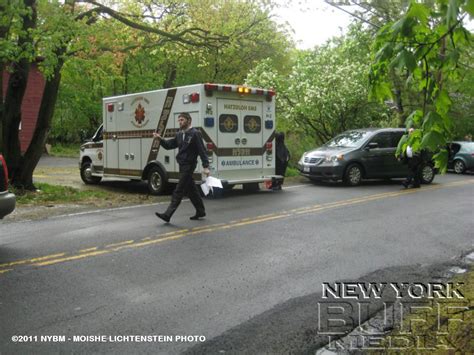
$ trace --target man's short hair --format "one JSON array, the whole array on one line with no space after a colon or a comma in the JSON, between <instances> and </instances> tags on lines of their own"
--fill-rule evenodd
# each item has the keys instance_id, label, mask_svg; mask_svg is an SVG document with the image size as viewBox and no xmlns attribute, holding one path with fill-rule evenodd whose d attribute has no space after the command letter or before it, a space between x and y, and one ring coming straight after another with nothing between
<instances>
[{"instance_id":1,"label":"man's short hair","mask_svg":"<svg viewBox=\"0 0 474 355\"><path fill-rule=\"evenodd\" d=\"M185 118L188 121L192 121L192 118L190 114L186 112L183 112L179 114L178 117L178 118L181 117Z\"/></svg>"}]
</instances>

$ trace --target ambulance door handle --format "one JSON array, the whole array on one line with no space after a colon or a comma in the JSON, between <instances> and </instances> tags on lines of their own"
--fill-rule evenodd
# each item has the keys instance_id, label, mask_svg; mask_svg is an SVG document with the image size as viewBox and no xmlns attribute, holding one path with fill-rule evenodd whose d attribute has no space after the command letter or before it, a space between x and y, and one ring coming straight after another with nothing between
<instances>
[{"instance_id":1,"label":"ambulance door handle","mask_svg":"<svg viewBox=\"0 0 474 355\"><path fill-rule=\"evenodd\" d=\"M242 141L241 141L243 145L246 145L247 143L247 139L246 138L242 138Z\"/></svg>"},{"instance_id":2,"label":"ambulance door handle","mask_svg":"<svg viewBox=\"0 0 474 355\"><path fill-rule=\"evenodd\" d=\"M238 145L240 145L241 141L240 138L236 138L235 140L235 144Z\"/></svg>"},{"instance_id":3,"label":"ambulance door handle","mask_svg":"<svg viewBox=\"0 0 474 355\"><path fill-rule=\"evenodd\" d=\"M127 152L125 155L125 160L128 160L129 159L129 155Z\"/></svg>"},{"instance_id":4,"label":"ambulance door handle","mask_svg":"<svg viewBox=\"0 0 474 355\"><path fill-rule=\"evenodd\" d=\"M134 153L131 153L130 155L130 159L133 160L134 160Z\"/></svg>"}]
</instances>

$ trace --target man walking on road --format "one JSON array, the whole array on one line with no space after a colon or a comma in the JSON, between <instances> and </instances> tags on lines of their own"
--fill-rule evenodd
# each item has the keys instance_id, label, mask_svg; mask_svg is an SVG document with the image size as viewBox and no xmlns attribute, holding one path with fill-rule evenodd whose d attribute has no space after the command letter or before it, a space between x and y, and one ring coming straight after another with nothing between
<instances>
[{"instance_id":1,"label":"man walking on road","mask_svg":"<svg viewBox=\"0 0 474 355\"><path fill-rule=\"evenodd\" d=\"M192 119L189 113L180 113L178 116L178 122L180 129L174 138L167 140L163 140L159 132L152 135L160 139L160 145L167 150L178 148L178 153L176 159L179 165L179 181L172 195L172 201L164 213L155 212L156 216L168 223L172 216L180 204L182 199L185 194L189 197L196 210L195 215L189 218L192 220L198 220L206 215L203 202L193 178L193 173L197 164L197 156L199 155L201 159L203 168L203 173L208 176L210 174L209 167L209 163L207 155L200 132L192 127Z\"/></svg>"}]
</instances>

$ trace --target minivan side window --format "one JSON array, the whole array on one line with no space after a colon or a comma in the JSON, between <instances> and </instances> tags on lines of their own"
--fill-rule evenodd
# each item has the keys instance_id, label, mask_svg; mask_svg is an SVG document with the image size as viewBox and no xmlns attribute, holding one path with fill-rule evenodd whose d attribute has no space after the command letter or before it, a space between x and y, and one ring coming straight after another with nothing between
<instances>
[{"instance_id":1,"label":"minivan side window","mask_svg":"<svg viewBox=\"0 0 474 355\"><path fill-rule=\"evenodd\" d=\"M370 143L378 143L378 148L390 148L391 146L391 137L390 132L383 132L376 135L376 136L371 139Z\"/></svg>"},{"instance_id":2,"label":"minivan side window","mask_svg":"<svg viewBox=\"0 0 474 355\"><path fill-rule=\"evenodd\" d=\"M396 148L397 148L399 143L401 139L405 133L402 131L398 132L392 132L391 135L391 147Z\"/></svg>"}]
</instances>

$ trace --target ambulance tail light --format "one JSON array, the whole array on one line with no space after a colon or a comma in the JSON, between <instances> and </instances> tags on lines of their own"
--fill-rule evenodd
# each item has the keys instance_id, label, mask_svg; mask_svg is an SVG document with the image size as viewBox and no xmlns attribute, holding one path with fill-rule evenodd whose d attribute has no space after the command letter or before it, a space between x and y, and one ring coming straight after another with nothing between
<instances>
[{"instance_id":1,"label":"ambulance tail light","mask_svg":"<svg viewBox=\"0 0 474 355\"><path fill-rule=\"evenodd\" d=\"M110 112L114 112L114 104L109 103L107 106L107 111Z\"/></svg>"},{"instance_id":2,"label":"ambulance tail light","mask_svg":"<svg viewBox=\"0 0 474 355\"><path fill-rule=\"evenodd\" d=\"M272 151L273 145L273 143L271 142L267 142L266 145L266 160L268 161L272 161L273 157Z\"/></svg>"},{"instance_id":3,"label":"ambulance tail light","mask_svg":"<svg viewBox=\"0 0 474 355\"><path fill-rule=\"evenodd\" d=\"M212 142L208 142L210 143L207 143L207 150L209 151L213 151L214 149L214 144Z\"/></svg>"}]
</instances>

